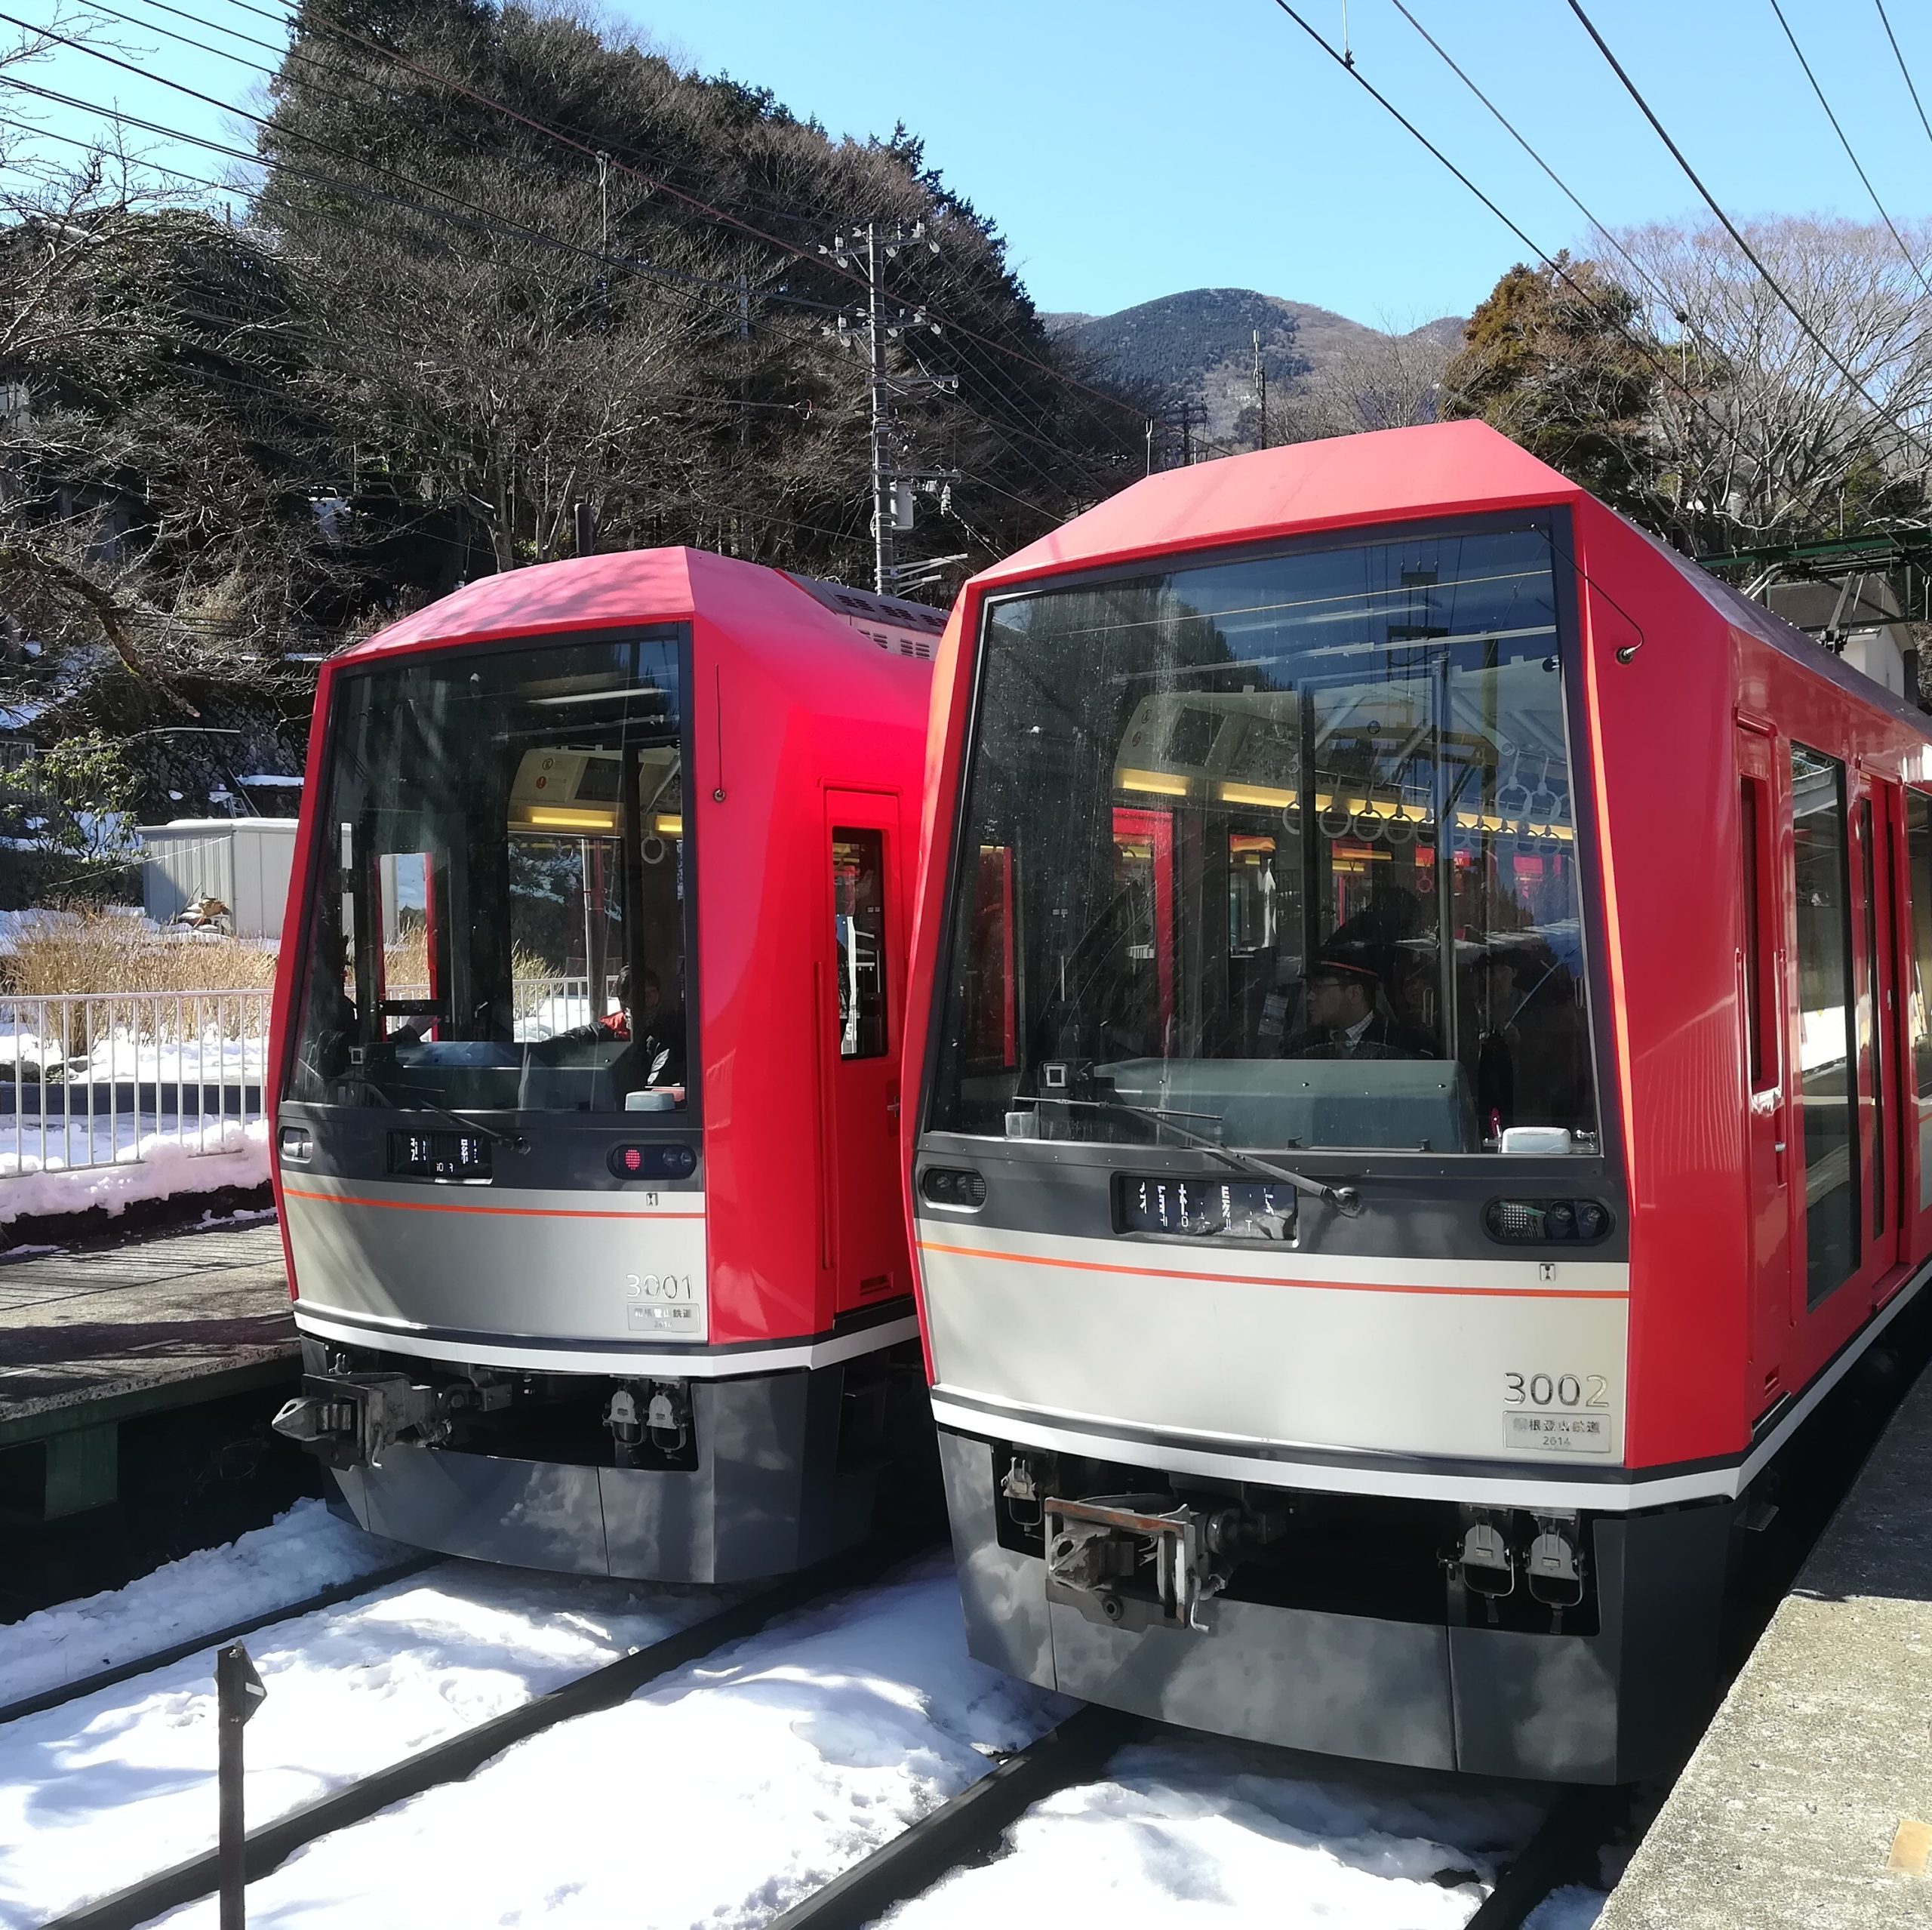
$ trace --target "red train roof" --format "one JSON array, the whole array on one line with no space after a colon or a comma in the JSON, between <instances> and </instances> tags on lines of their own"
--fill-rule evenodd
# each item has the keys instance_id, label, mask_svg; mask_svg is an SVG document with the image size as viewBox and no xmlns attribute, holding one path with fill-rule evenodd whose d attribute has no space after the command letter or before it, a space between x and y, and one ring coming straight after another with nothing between
<instances>
[{"instance_id":1,"label":"red train roof","mask_svg":"<svg viewBox=\"0 0 1932 1930\"><path fill-rule=\"evenodd\" d=\"M1484 423L1466 421L1380 432L1285 446L1161 472L1136 483L981 574L975 582L988 586L1107 562L1365 522L1472 513L1580 498L1580 487Z\"/></svg>"},{"instance_id":2,"label":"red train roof","mask_svg":"<svg viewBox=\"0 0 1932 1930\"><path fill-rule=\"evenodd\" d=\"M764 604L784 629L804 623L821 624L841 641L855 641L855 626L826 600L838 586L794 579L781 571L685 546L607 553L504 572L479 579L390 626L344 654L342 660L358 660L438 642L454 644L538 633L590 629L689 618L715 601L726 603L737 614ZM883 614L894 627L918 620L921 629L943 627L943 614L921 606L852 593L864 606L859 616Z\"/></svg>"}]
</instances>

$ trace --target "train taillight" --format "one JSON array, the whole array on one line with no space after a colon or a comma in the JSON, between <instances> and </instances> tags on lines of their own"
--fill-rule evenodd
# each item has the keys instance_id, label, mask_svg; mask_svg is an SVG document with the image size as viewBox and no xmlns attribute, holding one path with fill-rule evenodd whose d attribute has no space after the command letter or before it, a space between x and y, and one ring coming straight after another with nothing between
<instances>
[{"instance_id":1,"label":"train taillight","mask_svg":"<svg viewBox=\"0 0 1932 1930\"><path fill-rule=\"evenodd\" d=\"M968 1169L934 1167L927 1168L920 1180L921 1196L931 1204L961 1210L977 1211L986 1204L986 1184L980 1174Z\"/></svg>"},{"instance_id":2,"label":"train taillight","mask_svg":"<svg viewBox=\"0 0 1932 1930\"><path fill-rule=\"evenodd\" d=\"M1598 1201L1586 1200L1496 1200L1490 1202L1484 1214L1486 1229L1493 1239L1505 1242L1595 1244L1610 1232L1612 1217L1607 1208Z\"/></svg>"},{"instance_id":3,"label":"train taillight","mask_svg":"<svg viewBox=\"0 0 1932 1930\"><path fill-rule=\"evenodd\" d=\"M697 1156L691 1147L675 1144L632 1144L617 1146L610 1153L608 1162L611 1172L620 1179L644 1180L688 1178L697 1170Z\"/></svg>"}]
</instances>

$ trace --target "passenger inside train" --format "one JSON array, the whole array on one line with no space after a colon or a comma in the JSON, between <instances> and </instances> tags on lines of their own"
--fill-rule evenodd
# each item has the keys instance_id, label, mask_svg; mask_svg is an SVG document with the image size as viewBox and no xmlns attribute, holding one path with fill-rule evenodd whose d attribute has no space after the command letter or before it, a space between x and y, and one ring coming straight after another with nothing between
<instances>
[{"instance_id":1,"label":"passenger inside train","mask_svg":"<svg viewBox=\"0 0 1932 1930\"><path fill-rule=\"evenodd\" d=\"M968 832L979 860L968 874L933 1125L964 1133L1238 1147L1595 1152L1598 1131L1580 925L1577 811L1549 540L1528 530L1477 532L1202 565L1013 596L993 610Z\"/></svg>"}]
</instances>

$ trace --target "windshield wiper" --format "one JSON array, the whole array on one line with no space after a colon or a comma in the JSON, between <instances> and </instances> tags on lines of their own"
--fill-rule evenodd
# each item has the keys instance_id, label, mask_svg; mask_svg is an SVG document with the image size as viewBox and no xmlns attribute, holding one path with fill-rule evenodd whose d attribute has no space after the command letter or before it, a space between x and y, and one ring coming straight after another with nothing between
<instances>
[{"instance_id":1,"label":"windshield wiper","mask_svg":"<svg viewBox=\"0 0 1932 1930\"><path fill-rule=\"evenodd\" d=\"M1316 1180L1255 1155L1236 1151L1213 1139L1171 1122L1177 1117L1218 1119L1217 1115L1193 1113L1177 1113L1115 1099L1095 1100L1057 1097L1048 1102L1115 1111L1153 1122L1158 1129L1171 1132L1189 1144L1207 1152L1232 1169L1263 1181L1278 1180L1300 1192L1321 1199L1349 1217L1359 1214L1362 1205L1357 1189L1351 1185L1337 1186Z\"/></svg>"},{"instance_id":2,"label":"windshield wiper","mask_svg":"<svg viewBox=\"0 0 1932 1930\"><path fill-rule=\"evenodd\" d=\"M526 1150L528 1142L522 1134L499 1129L433 1101L411 1095L417 1104L405 1106L363 1072L356 1075L361 1083L383 1104L395 1111L426 1110L464 1131L506 1147L510 1151Z\"/></svg>"}]
</instances>

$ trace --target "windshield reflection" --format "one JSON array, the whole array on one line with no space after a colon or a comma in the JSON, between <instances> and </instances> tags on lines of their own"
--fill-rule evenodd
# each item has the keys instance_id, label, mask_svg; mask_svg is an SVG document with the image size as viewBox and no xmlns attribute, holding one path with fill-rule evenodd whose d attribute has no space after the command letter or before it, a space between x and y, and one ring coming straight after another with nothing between
<instances>
[{"instance_id":1,"label":"windshield reflection","mask_svg":"<svg viewBox=\"0 0 1932 1930\"><path fill-rule=\"evenodd\" d=\"M1433 536L1168 571L1011 598L990 610L946 978L946 1030L930 1125L968 1133L1162 1143L1161 1113L1232 1147L1348 1147L1451 1151L1594 1151L1597 1132L1580 926L1577 834L1549 539L1536 529Z\"/></svg>"}]
</instances>

